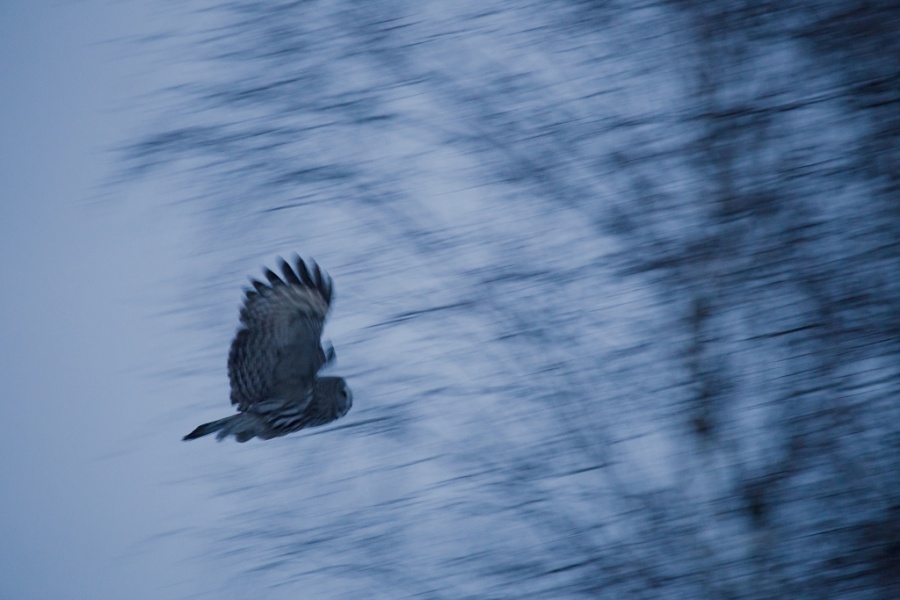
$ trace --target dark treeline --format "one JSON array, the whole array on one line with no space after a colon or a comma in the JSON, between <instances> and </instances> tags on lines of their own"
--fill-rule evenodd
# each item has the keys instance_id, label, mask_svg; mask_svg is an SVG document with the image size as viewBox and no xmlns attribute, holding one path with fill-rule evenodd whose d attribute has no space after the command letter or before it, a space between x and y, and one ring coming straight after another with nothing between
<instances>
[{"instance_id":1,"label":"dark treeline","mask_svg":"<svg viewBox=\"0 0 900 600\"><path fill-rule=\"evenodd\" d=\"M223 555L276 592L298 586L324 597L531 598L877 598L900 597L900 245L900 16L888 1L658 2L257 2L239 1L183 9L182 19L197 26L178 34L192 64L156 128L127 151L134 169L166 166L194 187L184 198L201 208L209 234L203 241L231 261L217 286L266 253L313 250L337 281L336 346L358 400L344 427L257 451L279 457L267 475L253 463L223 466L221 486L241 507L219 542ZM211 320L225 339L232 314Z\"/></svg>"}]
</instances>

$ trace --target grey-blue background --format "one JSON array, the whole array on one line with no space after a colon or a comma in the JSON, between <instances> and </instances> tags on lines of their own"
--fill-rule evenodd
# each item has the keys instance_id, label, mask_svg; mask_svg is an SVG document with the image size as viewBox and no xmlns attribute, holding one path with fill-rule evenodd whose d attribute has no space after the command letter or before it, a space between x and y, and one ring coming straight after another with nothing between
<instances>
[{"instance_id":1,"label":"grey-blue background","mask_svg":"<svg viewBox=\"0 0 900 600\"><path fill-rule=\"evenodd\" d=\"M2 301L2 597L266 598L881 597L896 595L900 504L898 481L899 296L897 17L888 2L785 3L597 2L89 2L55 4L5 3L2 10ZM262 443L179 442L197 424L229 413L224 362L246 276L293 250L317 258L336 280L337 299L326 332L355 393L354 410L332 426Z\"/></svg>"},{"instance_id":2,"label":"grey-blue background","mask_svg":"<svg viewBox=\"0 0 900 600\"><path fill-rule=\"evenodd\" d=\"M181 482L193 474L179 463L178 426L164 415L192 395L190 382L168 383L158 372L171 367L192 344L170 307L178 292L172 280L190 239L184 222L163 212L151 187L112 190L106 185L114 171L114 148L143 125L137 99L160 81L148 78L153 62L125 40L148 32L155 15L135 3L91 2L5 2L0 5L0 272L4 283L0 313L0 378L3 382L0 445L0 588L1 598L180 598L202 589L214 567L196 562L205 549L194 537L174 533L210 520L203 490Z\"/></svg>"}]
</instances>

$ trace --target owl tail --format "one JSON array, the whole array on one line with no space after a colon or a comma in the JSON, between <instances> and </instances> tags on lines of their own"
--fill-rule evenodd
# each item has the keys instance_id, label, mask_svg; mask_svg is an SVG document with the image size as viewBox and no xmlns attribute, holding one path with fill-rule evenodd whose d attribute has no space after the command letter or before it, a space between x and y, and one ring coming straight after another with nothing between
<instances>
[{"instance_id":1,"label":"owl tail","mask_svg":"<svg viewBox=\"0 0 900 600\"><path fill-rule=\"evenodd\" d=\"M217 439L220 440L229 435L234 435L238 442L244 442L256 436L256 419L247 419L248 415L244 412L221 419L200 425L190 433L183 437L183 441L191 440L199 438L218 431Z\"/></svg>"}]
</instances>

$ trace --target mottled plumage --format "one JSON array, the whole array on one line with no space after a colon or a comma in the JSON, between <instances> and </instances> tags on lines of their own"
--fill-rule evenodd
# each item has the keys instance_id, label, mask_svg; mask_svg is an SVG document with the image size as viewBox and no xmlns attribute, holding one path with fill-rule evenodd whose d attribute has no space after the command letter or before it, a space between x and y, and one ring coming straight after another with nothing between
<instances>
[{"instance_id":1,"label":"mottled plumage","mask_svg":"<svg viewBox=\"0 0 900 600\"><path fill-rule=\"evenodd\" d=\"M294 267L280 259L281 277L269 269L264 270L267 283L251 280L254 289L248 289L240 315L241 326L232 342L227 365L231 387L231 402L240 413L198 427L184 438L188 441L217 431L218 440L232 434L240 443L256 437L269 439L336 420L346 414L352 406L352 394L342 377L317 377L318 370L333 357L333 350L326 351L319 345L323 324L333 296L333 281L313 262L310 268L297 256Z\"/></svg>"}]
</instances>

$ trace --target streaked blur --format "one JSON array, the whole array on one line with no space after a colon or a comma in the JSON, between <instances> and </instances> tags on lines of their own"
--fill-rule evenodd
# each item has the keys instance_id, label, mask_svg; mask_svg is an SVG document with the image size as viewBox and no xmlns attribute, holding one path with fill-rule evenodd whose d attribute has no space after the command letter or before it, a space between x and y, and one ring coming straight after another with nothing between
<instances>
[{"instance_id":1,"label":"streaked blur","mask_svg":"<svg viewBox=\"0 0 900 600\"><path fill-rule=\"evenodd\" d=\"M885 598L900 594L900 437L900 259L898 206L900 18L888 2L654 2L394 2L189 2L173 9L172 34L146 42L184 84L159 95L145 130L124 152L125 181L156 181L172 192L157 208L188 214L197 231L178 308L204 327L190 367L215 380L204 398L169 396L164 407L173 445L201 408L213 417L228 406L224 362L245 277L280 254L312 256L334 277L336 299L325 334L337 349L337 368L354 391L354 408L338 425L265 443L184 445L181 469L206 483L217 526L187 534L210 549L201 561L222 571L215 597L428 598Z\"/></svg>"}]
</instances>

